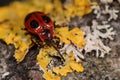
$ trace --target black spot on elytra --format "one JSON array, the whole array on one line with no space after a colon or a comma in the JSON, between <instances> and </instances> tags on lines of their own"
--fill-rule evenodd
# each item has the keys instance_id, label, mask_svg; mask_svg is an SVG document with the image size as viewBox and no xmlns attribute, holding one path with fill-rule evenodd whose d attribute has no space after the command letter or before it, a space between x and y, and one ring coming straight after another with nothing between
<instances>
[{"instance_id":1,"label":"black spot on elytra","mask_svg":"<svg viewBox=\"0 0 120 80\"><path fill-rule=\"evenodd\" d=\"M36 20L32 20L30 23L31 28L38 28L39 26L38 22Z\"/></svg>"},{"instance_id":2,"label":"black spot on elytra","mask_svg":"<svg viewBox=\"0 0 120 80\"><path fill-rule=\"evenodd\" d=\"M42 19L47 23L48 23L52 20L47 16L45 15L41 17L43 18Z\"/></svg>"}]
</instances>

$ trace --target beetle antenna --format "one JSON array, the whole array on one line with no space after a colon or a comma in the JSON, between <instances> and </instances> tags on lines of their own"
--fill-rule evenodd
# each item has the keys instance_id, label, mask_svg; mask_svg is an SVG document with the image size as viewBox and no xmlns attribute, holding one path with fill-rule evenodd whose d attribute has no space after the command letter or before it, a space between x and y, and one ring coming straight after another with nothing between
<instances>
[{"instance_id":1,"label":"beetle antenna","mask_svg":"<svg viewBox=\"0 0 120 80\"><path fill-rule=\"evenodd\" d=\"M27 30L27 28L21 28L21 30Z\"/></svg>"},{"instance_id":2,"label":"beetle antenna","mask_svg":"<svg viewBox=\"0 0 120 80\"><path fill-rule=\"evenodd\" d=\"M64 61L65 61L64 57L62 55L59 51L57 47L54 45L54 41L50 39L51 40L47 40L46 42L48 46L49 45L53 46L53 47L57 52L62 59Z\"/></svg>"},{"instance_id":3,"label":"beetle antenna","mask_svg":"<svg viewBox=\"0 0 120 80\"><path fill-rule=\"evenodd\" d=\"M63 60L64 61L65 61L64 57L62 55L57 48L57 47L52 44L53 47L55 48L59 55Z\"/></svg>"}]
</instances>

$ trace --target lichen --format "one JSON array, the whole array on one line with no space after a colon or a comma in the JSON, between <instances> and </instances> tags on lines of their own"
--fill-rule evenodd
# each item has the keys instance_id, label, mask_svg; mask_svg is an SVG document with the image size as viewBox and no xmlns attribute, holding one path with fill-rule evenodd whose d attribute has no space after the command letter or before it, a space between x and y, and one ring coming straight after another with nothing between
<instances>
[{"instance_id":1,"label":"lichen","mask_svg":"<svg viewBox=\"0 0 120 80\"><path fill-rule=\"evenodd\" d=\"M65 53L70 54L68 53L73 53L75 58L76 62L78 62L82 59L86 59L85 58L82 53L83 47L82 49L78 47L73 44L65 44L63 48L60 49L60 53L62 54Z\"/></svg>"},{"instance_id":2,"label":"lichen","mask_svg":"<svg viewBox=\"0 0 120 80\"><path fill-rule=\"evenodd\" d=\"M108 20L106 21L116 20L118 17L119 10L117 10L113 8L114 9L109 8L109 5L106 4L105 7L105 9L102 9L100 6L96 5L98 6L93 6L91 7L95 10L92 12L95 12L93 13L97 15L96 18L100 18L100 16L105 15L109 15Z\"/></svg>"},{"instance_id":3,"label":"lichen","mask_svg":"<svg viewBox=\"0 0 120 80\"><path fill-rule=\"evenodd\" d=\"M45 48L43 48L42 51L40 51L39 55L37 57L38 62L40 66L44 72L44 78L48 80L49 79L50 80L54 80L52 79L56 78L56 80L60 80L60 76L66 76L68 72L72 72L75 71L79 72L83 72L84 69L80 62L76 62L75 59L75 58L72 53L67 54L69 55L64 55L62 56L66 59L65 60L64 64L59 66L53 67L53 69L47 69L47 65L49 64L51 59L53 59L48 55L56 55L56 52L54 53L55 50L53 48L45 46L47 47Z\"/></svg>"},{"instance_id":4,"label":"lichen","mask_svg":"<svg viewBox=\"0 0 120 80\"><path fill-rule=\"evenodd\" d=\"M37 60L40 66L43 70L45 72L44 74L44 78L47 79L50 75L53 76L53 77L61 75L59 76L66 76L68 72L74 72L72 71L82 72L84 69L80 62L80 58L79 60L77 56L81 56L80 52L76 50L76 47L80 48L79 49L83 47L84 44L85 46L85 41L83 36L83 32L78 28L77 27L71 30L68 30L69 27L60 27L62 28L57 28L55 29L56 37L57 35L60 39L62 43L63 41L65 44L66 45L70 45L74 47L74 48L71 49L73 50L66 52L67 51L62 52L60 51L64 49L59 50L65 60L66 61L62 62L64 63L58 66L53 66L53 68L51 69L47 68L47 67L52 59L51 55L52 56L59 56L57 51L53 48L55 47L50 46L52 47L47 46L47 45L43 48L41 50L37 57ZM70 49L68 46L67 49ZM50 79L52 80L52 77ZM72 45L73 44L75 45Z\"/></svg>"},{"instance_id":5,"label":"lichen","mask_svg":"<svg viewBox=\"0 0 120 80\"><path fill-rule=\"evenodd\" d=\"M76 16L81 17L92 12L91 4L92 5L93 5L91 1L89 0L80 0L70 1L68 4L67 2L63 4L63 3L60 2L60 0L52 0L54 1L48 0L33 0L29 1L25 1L23 2L15 1L7 6L3 7L0 7L1 12L0 15L0 38L4 40L8 44L14 44L16 49L15 50L14 56L18 63L22 61L27 53L30 46L32 42L31 41L31 36L25 34L27 31L21 29L25 27L24 26L23 24L25 16L29 13L35 11L40 11L50 15L49 16L53 19L51 20L55 21L57 25L58 24L64 23L70 21L70 18ZM54 67L54 70L47 71L47 68L46 68L51 59L53 59L48 55L58 55L56 50L52 47L45 46L42 50L41 48L39 55L38 54L37 58L39 64L42 68L44 72L44 77L48 80L56 78L56 79L60 80L60 76L58 75L67 75L68 72L77 71L77 72L81 72L84 71L79 59L79 62L76 62L78 57L76 56L82 56L79 54L79 50L76 51L75 48L67 54L63 56L65 59L64 65L65 66L61 65L62 67L60 70L59 67L60 66ZM83 31L77 27L72 30L69 31L68 25L67 27L56 28L55 31L55 35L59 37L61 42L64 42L66 46L67 45L71 45L71 43L75 45L78 49L82 48L85 44L85 41L83 35ZM71 59L69 55L71 55L72 58ZM61 72L64 71L64 73ZM77 66L74 66L75 65ZM57 74L54 74L55 73Z\"/></svg>"},{"instance_id":6,"label":"lichen","mask_svg":"<svg viewBox=\"0 0 120 80\"><path fill-rule=\"evenodd\" d=\"M56 36L58 36L60 38L61 42L65 42L66 44L70 44L72 42L73 43L80 48L82 48L83 45L85 45L85 42L82 30L76 27L73 29L69 31L69 27L62 27L60 28L56 28L55 30Z\"/></svg>"},{"instance_id":7,"label":"lichen","mask_svg":"<svg viewBox=\"0 0 120 80\"><path fill-rule=\"evenodd\" d=\"M106 55L104 54L109 54L111 50L111 48L104 44L101 38L106 39L114 40L113 39L113 37L111 36L115 35L115 31L113 31L113 28L106 24L107 25L103 24L105 25L99 25L94 19L93 21L93 25L91 26L93 30L94 31L90 31L90 27L86 27L88 28L86 34L86 39L85 37L86 41L86 44L84 48L87 54L87 52L92 52L93 50L96 51L96 56L99 57L103 57ZM107 32L103 33L99 30L103 29Z\"/></svg>"},{"instance_id":8,"label":"lichen","mask_svg":"<svg viewBox=\"0 0 120 80\"><path fill-rule=\"evenodd\" d=\"M70 20L70 17L81 16L81 17L85 15L86 14L90 13L92 10L91 6L89 6L93 3L88 0L79 0L73 1L74 3L71 2L67 3L66 1L65 5L60 2L59 0L54 0L52 3L51 0L41 0L41 2L38 1L40 0L32 0L28 2L27 1L23 2L20 2L16 1L7 6L3 7L0 8L1 11L0 16L0 22L3 23L1 22L5 23L0 25L5 27L0 27L0 38L1 38L6 41L9 45L10 43L15 44L16 49L17 48L15 52L16 52L15 55L14 55L18 62L22 61L24 57L25 56L30 44L31 44L30 39L31 38L26 35L25 36L25 31L21 30L25 26L23 25L24 17L29 13L35 11L41 11L47 14L50 14L50 17L54 20L55 20L58 25L59 22L59 24ZM74 34L73 35L69 35L68 38L73 41L76 45L79 45L79 47L83 47L81 46L85 44L83 43L82 45L81 42L74 41L73 37L75 37ZM64 38L62 38L62 42L63 41L67 43L70 43L70 41L69 41ZM71 9L69 8L71 4L74 9ZM63 5L66 9L66 10L63 9ZM31 4L33 5L35 6L31 6ZM77 30L77 28L73 30ZM18 40L15 40L16 38ZM19 44L21 43L22 45ZM73 33L72 31L71 33ZM12 38L10 38L11 36ZM13 40L11 39L15 39ZM77 37L76 38L77 40ZM25 40L27 41L24 41Z\"/></svg>"}]
</instances>

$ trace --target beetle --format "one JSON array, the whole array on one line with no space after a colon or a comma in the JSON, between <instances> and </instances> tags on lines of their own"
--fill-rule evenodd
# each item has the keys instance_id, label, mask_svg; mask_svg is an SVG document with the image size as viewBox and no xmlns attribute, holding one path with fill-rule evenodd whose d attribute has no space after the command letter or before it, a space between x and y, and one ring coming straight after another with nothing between
<instances>
[{"instance_id":1,"label":"beetle","mask_svg":"<svg viewBox=\"0 0 120 80\"><path fill-rule=\"evenodd\" d=\"M65 61L63 57L60 53L56 46L54 46L55 42L54 42L53 38L55 38L54 29L55 25L54 27L54 23L50 18L50 17L42 12L40 12L36 11L36 12L29 13L25 18L24 24L26 29L31 33L37 35L40 39L41 41L46 43L48 45L52 45L57 51L63 60Z\"/></svg>"},{"instance_id":2,"label":"beetle","mask_svg":"<svg viewBox=\"0 0 120 80\"><path fill-rule=\"evenodd\" d=\"M28 14L25 19L25 23L24 24L26 28L29 32L39 36L39 38L43 41L51 40L54 36L54 22L48 17L50 16L48 16L42 12L33 12L29 14Z\"/></svg>"}]
</instances>

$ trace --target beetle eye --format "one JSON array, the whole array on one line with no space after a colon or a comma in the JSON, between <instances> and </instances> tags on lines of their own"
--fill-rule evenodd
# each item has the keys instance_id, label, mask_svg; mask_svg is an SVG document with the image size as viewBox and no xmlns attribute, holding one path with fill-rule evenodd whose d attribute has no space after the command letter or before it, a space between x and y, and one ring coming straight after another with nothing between
<instances>
[{"instance_id":1,"label":"beetle eye","mask_svg":"<svg viewBox=\"0 0 120 80\"><path fill-rule=\"evenodd\" d=\"M32 20L30 23L31 28L38 28L39 26L38 22L36 20Z\"/></svg>"},{"instance_id":2,"label":"beetle eye","mask_svg":"<svg viewBox=\"0 0 120 80\"><path fill-rule=\"evenodd\" d=\"M52 20L47 16L42 16L42 19L47 23L48 23Z\"/></svg>"}]
</instances>

